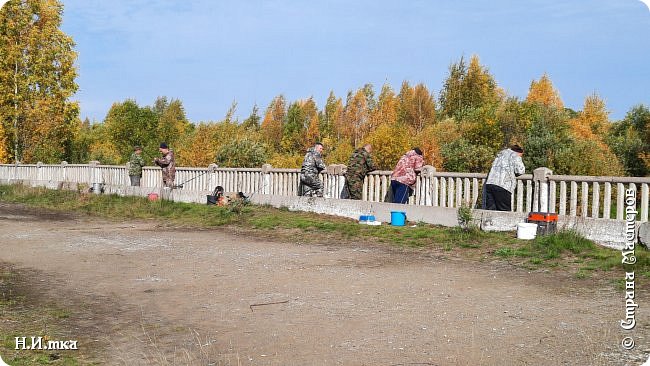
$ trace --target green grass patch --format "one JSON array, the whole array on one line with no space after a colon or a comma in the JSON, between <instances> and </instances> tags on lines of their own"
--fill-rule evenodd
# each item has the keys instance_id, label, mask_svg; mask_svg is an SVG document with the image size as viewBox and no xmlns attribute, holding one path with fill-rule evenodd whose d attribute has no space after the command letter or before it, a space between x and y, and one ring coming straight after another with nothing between
<instances>
[{"instance_id":1,"label":"green grass patch","mask_svg":"<svg viewBox=\"0 0 650 366\"><path fill-rule=\"evenodd\" d=\"M495 256L503 258L530 257L529 263L549 267L555 267L564 266L577 271L576 276L580 278L589 277L590 273L597 271L623 270L630 269L621 263L621 252L600 246L573 231L563 231L551 235L540 236L531 241L517 241L513 246L502 246L493 252ZM650 271L650 252L645 248L637 246L635 252L637 262L634 267L636 272L643 273Z\"/></svg>"},{"instance_id":2,"label":"green grass patch","mask_svg":"<svg viewBox=\"0 0 650 366\"><path fill-rule=\"evenodd\" d=\"M80 353L84 350L59 350L55 351L43 350L16 350L16 337L27 337L27 346L31 345L31 337L47 337L51 340L66 340L70 339L62 334L63 322L70 317L71 313L68 309L62 309L46 304L37 304L38 299L30 298L22 293L15 285L24 282L12 272L7 270L0 273L0 313L4 322L0 326L0 354L9 365L16 366L47 365L61 365L66 366L89 365L94 363L83 359Z\"/></svg>"}]
</instances>

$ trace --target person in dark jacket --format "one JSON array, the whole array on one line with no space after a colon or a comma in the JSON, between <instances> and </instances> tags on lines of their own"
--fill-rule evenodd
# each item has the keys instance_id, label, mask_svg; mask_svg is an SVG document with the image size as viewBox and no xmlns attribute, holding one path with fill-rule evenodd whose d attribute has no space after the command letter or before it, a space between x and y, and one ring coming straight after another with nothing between
<instances>
[{"instance_id":1,"label":"person in dark jacket","mask_svg":"<svg viewBox=\"0 0 650 366\"><path fill-rule=\"evenodd\" d=\"M323 197L323 184L319 176L320 172L326 168L322 158L323 145L321 143L317 142L314 146L307 151L301 169L300 179L302 196L310 196Z\"/></svg>"},{"instance_id":2,"label":"person in dark jacket","mask_svg":"<svg viewBox=\"0 0 650 366\"><path fill-rule=\"evenodd\" d=\"M361 200L362 198L363 183L367 173L376 170L374 163L371 156L372 147L369 143L354 151L350 158L345 175L347 189L349 194L349 198L355 200Z\"/></svg>"}]
</instances>

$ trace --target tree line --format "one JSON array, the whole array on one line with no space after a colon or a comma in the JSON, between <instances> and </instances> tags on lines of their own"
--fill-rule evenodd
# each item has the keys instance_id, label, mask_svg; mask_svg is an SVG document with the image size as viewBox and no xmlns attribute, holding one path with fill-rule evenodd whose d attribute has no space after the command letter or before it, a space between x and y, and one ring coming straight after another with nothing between
<instances>
[{"instance_id":1,"label":"tree line","mask_svg":"<svg viewBox=\"0 0 650 366\"><path fill-rule=\"evenodd\" d=\"M365 143L372 143L374 160L381 169L391 169L403 153L413 146L421 147L427 163L442 171L487 172L497 150L515 143L525 147L524 161L529 170L543 165L558 174L650 176L650 109L643 105L633 106L622 121L611 121L604 99L595 94L586 97L581 111L564 107L560 94L546 73L532 82L525 100L508 95L476 55L466 59L462 57L449 66L447 76L437 96L423 83L414 84L404 81L397 90L387 83L377 90L370 83L348 92L344 98L330 92L324 106L319 107L313 97L292 101L279 94L262 110L255 105L244 120L235 119L237 104L233 103L222 120L192 123L187 119L182 101L159 96L151 105L139 105L134 99L114 103L103 121L93 123L79 120L79 106L70 100L77 89L74 42L59 30L62 8L59 2L51 0L11 0L0 13L0 162L55 163L64 160L75 163L97 160L105 164L124 164L135 145L142 146L148 159L157 154L157 145L164 140L175 150L178 164L185 166L206 166L211 163L235 167L259 167L265 162L277 167L299 167L306 149L318 140L324 144L326 163L346 163L353 150Z\"/></svg>"}]
</instances>

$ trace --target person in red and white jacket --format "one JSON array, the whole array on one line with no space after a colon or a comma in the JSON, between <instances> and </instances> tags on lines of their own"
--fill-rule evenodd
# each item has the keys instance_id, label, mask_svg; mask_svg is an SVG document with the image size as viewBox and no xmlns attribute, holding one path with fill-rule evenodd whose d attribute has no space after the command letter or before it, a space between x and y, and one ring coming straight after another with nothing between
<instances>
[{"instance_id":1,"label":"person in red and white jacket","mask_svg":"<svg viewBox=\"0 0 650 366\"><path fill-rule=\"evenodd\" d=\"M399 203L403 204L407 203L409 198L413 193L417 175L421 170L424 165L424 161L422 152L418 147L414 147L402 156L398 162L391 176L391 189L393 193L393 203Z\"/></svg>"}]
</instances>

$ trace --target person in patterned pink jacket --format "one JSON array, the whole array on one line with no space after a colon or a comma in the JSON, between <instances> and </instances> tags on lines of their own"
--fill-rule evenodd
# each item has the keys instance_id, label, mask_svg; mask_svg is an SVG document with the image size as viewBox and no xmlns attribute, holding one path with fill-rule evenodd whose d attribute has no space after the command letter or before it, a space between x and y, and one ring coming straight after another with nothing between
<instances>
[{"instance_id":1,"label":"person in patterned pink jacket","mask_svg":"<svg viewBox=\"0 0 650 366\"><path fill-rule=\"evenodd\" d=\"M413 189L415 185L417 173L421 170L424 165L424 160L421 151L417 146L402 156L395 168L391 176L391 189L393 193L393 203L399 203L403 204L407 203L409 198L413 193Z\"/></svg>"}]
</instances>

